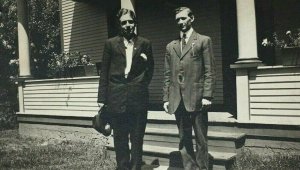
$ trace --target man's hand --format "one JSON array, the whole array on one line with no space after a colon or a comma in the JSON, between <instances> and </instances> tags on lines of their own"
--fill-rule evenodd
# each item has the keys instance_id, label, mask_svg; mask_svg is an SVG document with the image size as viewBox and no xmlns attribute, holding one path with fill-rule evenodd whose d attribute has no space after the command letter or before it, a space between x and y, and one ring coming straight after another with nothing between
<instances>
[{"instance_id":1,"label":"man's hand","mask_svg":"<svg viewBox=\"0 0 300 170\"><path fill-rule=\"evenodd\" d=\"M211 101L204 98L202 100L202 108L207 109L211 106L212 102Z\"/></svg>"},{"instance_id":2,"label":"man's hand","mask_svg":"<svg viewBox=\"0 0 300 170\"><path fill-rule=\"evenodd\" d=\"M165 102L163 107L164 107L165 112L168 113L169 113L168 110L169 102Z\"/></svg>"},{"instance_id":3,"label":"man's hand","mask_svg":"<svg viewBox=\"0 0 300 170\"><path fill-rule=\"evenodd\" d=\"M104 105L104 103L98 103L99 108L102 108Z\"/></svg>"}]
</instances>

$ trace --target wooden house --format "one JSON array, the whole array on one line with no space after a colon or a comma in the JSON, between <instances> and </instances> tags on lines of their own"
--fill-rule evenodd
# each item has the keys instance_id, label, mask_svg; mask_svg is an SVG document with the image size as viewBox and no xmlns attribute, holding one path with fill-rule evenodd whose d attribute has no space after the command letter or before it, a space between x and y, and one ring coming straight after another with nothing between
<instances>
[{"instance_id":1,"label":"wooden house","mask_svg":"<svg viewBox=\"0 0 300 170\"><path fill-rule=\"evenodd\" d=\"M213 48L217 65L217 77L216 90L213 101L214 105L209 115L209 150L214 159L214 167L228 168L241 149L245 147L264 151L268 148L300 150L300 75L300 67L296 65L282 65L275 60L275 55L266 56L260 44L266 32L271 33L277 31L300 28L299 17L300 2L296 0L288 0L284 2L275 0L229 0L225 1L213 0L208 1L200 0L112 0L108 1L86 0L60 0L61 26L61 38L63 51L78 51L91 55L94 63L101 62L105 39L116 35L118 31L114 21L115 14L122 7L134 9L138 20L137 33L152 40L155 65L154 76L150 86L150 102L149 121L146 131L144 151L144 158L147 163L152 163L158 157L160 165L177 165L171 159L170 153L178 147L177 130L174 121L174 117L166 114L162 110L162 91L164 55L166 44L179 35L175 24L173 10L179 6L188 6L193 10L195 17L194 27L199 33L211 36L213 43ZM53 79L32 79L30 72L29 51L26 17L26 0L18 0L18 19L20 63L20 79L18 83L20 110L18 114L20 133L25 135L51 137L83 138L88 139L101 136L91 128L92 118L98 111L97 100L97 95L99 76ZM113 146L108 145L108 149L113 150Z\"/></svg>"}]
</instances>

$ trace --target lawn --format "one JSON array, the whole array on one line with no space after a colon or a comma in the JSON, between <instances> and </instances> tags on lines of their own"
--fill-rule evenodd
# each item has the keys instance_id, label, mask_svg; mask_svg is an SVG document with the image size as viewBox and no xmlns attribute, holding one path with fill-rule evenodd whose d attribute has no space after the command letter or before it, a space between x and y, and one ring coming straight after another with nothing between
<instances>
[{"instance_id":1,"label":"lawn","mask_svg":"<svg viewBox=\"0 0 300 170\"><path fill-rule=\"evenodd\" d=\"M73 141L53 139L45 140L30 138L26 138L22 137L18 134L17 130L4 130L0 132L0 169L71 169L97 169L106 170L115 169L115 161L108 156L104 147L105 141L101 141L97 140L87 142L79 141Z\"/></svg>"},{"instance_id":2,"label":"lawn","mask_svg":"<svg viewBox=\"0 0 300 170\"><path fill-rule=\"evenodd\" d=\"M106 141L97 139L88 142L80 141L74 141L55 139L50 139L46 140L31 138L27 138L19 136L17 130L2 130L0 133L0 169L34 169L38 170L43 169L88 169L111 170L116 168L115 160L110 158L104 147ZM244 149L237 159L231 170L296 170L300 169L300 153L288 151L282 152L275 152L269 155L263 154L265 155L258 154L253 152L248 149Z\"/></svg>"},{"instance_id":3,"label":"lawn","mask_svg":"<svg viewBox=\"0 0 300 170\"><path fill-rule=\"evenodd\" d=\"M271 149L270 153L266 154L267 153L261 154L263 153L254 152L249 149L243 149L241 153L237 158L235 163L231 169L234 170L300 170L300 155L299 150L283 150L279 151L279 150L276 151Z\"/></svg>"}]
</instances>

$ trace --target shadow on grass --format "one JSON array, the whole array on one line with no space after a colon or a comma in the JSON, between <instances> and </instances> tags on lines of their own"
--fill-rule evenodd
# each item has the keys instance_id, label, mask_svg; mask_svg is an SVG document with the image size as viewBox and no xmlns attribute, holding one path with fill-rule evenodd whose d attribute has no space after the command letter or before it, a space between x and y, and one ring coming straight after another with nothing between
<instances>
[{"instance_id":1,"label":"shadow on grass","mask_svg":"<svg viewBox=\"0 0 300 170\"><path fill-rule=\"evenodd\" d=\"M115 169L115 164L114 160L110 159L104 147L104 143L98 140L88 141L90 142L77 141L59 140L55 139L49 140L44 140L32 138L24 138L18 135L17 130L6 130L4 131L0 131L0 169L101 169L106 170Z\"/></svg>"}]
</instances>

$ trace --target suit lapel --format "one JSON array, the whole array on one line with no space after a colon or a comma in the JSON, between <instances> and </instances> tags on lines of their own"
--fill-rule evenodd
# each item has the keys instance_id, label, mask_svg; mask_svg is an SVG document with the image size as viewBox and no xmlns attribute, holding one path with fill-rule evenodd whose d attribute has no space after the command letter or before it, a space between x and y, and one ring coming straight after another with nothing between
<instances>
[{"instance_id":1,"label":"suit lapel","mask_svg":"<svg viewBox=\"0 0 300 170\"><path fill-rule=\"evenodd\" d=\"M133 39L134 45L132 55L133 55L132 58L131 71L132 69L133 68L137 66L135 66L138 60L138 57L141 57L138 55L142 52L140 52L142 49L142 40L137 37L139 36L137 36ZM130 70L128 78L130 76L130 72L131 72Z\"/></svg>"},{"instance_id":2,"label":"suit lapel","mask_svg":"<svg viewBox=\"0 0 300 170\"><path fill-rule=\"evenodd\" d=\"M138 37L137 35L133 40L134 41L133 56L132 60L135 61L136 56L137 58L138 51L140 51L142 42L141 41Z\"/></svg>"},{"instance_id":3,"label":"suit lapel","mask_svg":"<svg viewBox=\"0 0 300 170\"><path fill-rule=\"evenodd\" d=\"M118 48L119 50L124 57L126 57L125 47L123 38L121 36L119 37Z\"/></svg>"},{"instance_id":4,"label":"suit lapel","mask_svg":"<svg viewBox=\"0 0 300 170\"><path fill-rule=\"evenodd\" d=\"M194 31L193 31L191 36L188 41L186 45L183 49L182 52L181 59L185 56L192 47L192 44L195 43L196 39L197 40L196 32Z\"/></svg>"},{"instance_id":5,"label":"suit lapel","mask_svg":"<svg viewBox=\"0 0 300 170\"><path fill-rule=\"evenodd\" d=\"M180 39L179 39L175 41L173 48L174 49L176 53L179 58L181 57L181 52Z\"/></svg>"}]
</instances>

